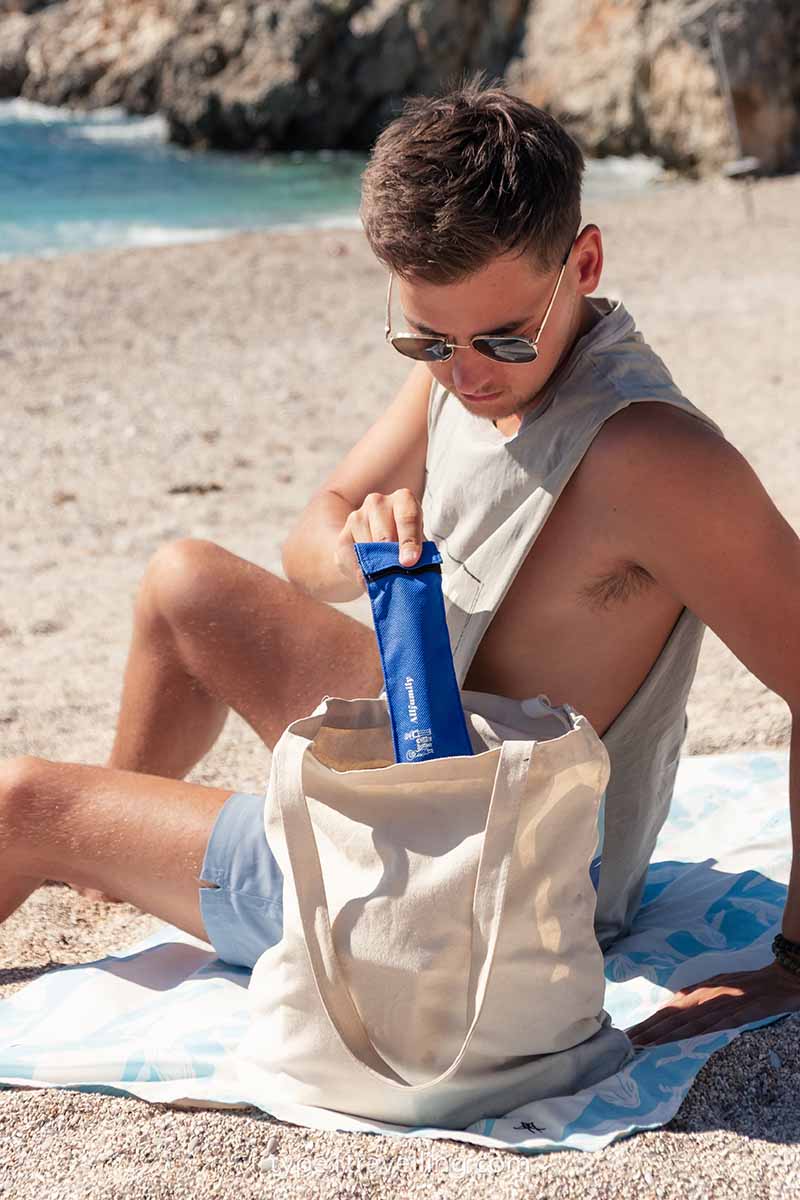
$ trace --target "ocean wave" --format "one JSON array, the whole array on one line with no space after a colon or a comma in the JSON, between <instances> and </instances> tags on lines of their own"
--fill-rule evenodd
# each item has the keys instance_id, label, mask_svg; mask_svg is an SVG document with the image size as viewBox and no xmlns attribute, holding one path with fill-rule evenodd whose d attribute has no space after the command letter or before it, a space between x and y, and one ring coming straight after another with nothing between
<instances>
[{"instance_id":1,"label":"ocean wave","mask_svg":"<svg viewBox=\"0 0 800 1200\"><path fill-rule=\"evenodd\" d=\"M89 122L80 122L66 131L68 136L88 140L99 143L123 143L144 141L159 142L166 142L168 135L168 123L159 113L151 116L135 118L127 117L115 121Z\"/></svg>"},{"instance_id":2,"label":"ocean wave","mask_svg":"<svg viewBox=\"0 0 800 1200\"><path fill-rule=\"evenodd\" d=\"M119 105L89 111L63 106L50 106L22 98L0 101L0 124L32 124L64 126L68 136L99 142L130 141L166 141L168 126L164 117L159 114L143 117L130 115Z\"/></svg>"},{"instance_id":3,"label":"ocean wave","mask_svg":"<svg viewBox=\"0 0 800 1200\"><path fill-rule=\"evenodd\" d=\"M639 154L628 157L616 156L609 156L605 158L587 160L587 178L589 183L627 184L633 187L645 186L664 177L663 163L658 159Z\"/></svg>"},{"instance_id":4,"label":"ocean wave","mask_svg":"<svg viewBox=\"0 0 800 1200\"><path fill-rule=\"evenodd\" d=\"M301 221L277 223L266 227L271 231L284 231L295 230L299 228L313 228L323 230L357 230L362 228L360 219L357 213L342 213L344 214L314 218L310 217Z\"/></svg>"},{"instance_id":5,"label":"ocean wave","mask_svg":"<svg viewBox=\"0 0 800 1200\"><path fill-rule=\"evenodd\" d=\"M0 123L9 124L19 122L29 123L38 121L44 123L61 123L75 119L75 111L67 108L49 106L22 98L0 101Z\"/></svg>"},{"instance_id":6,"label":"ocean wave","mask_svg":"<svg viewBox=\"0 0 800 1200\"><path fill-rule=\"evenodd\" d=\"M237 229L225 228L173 228L154 224L129 226L123 233L125 239L124 243L119 240L120 232L111 231L104 245L108 246L148 247L215 240L237 233ZM97 227L95 226L92 233L97 234ZM102 245L97 240L96 245Z\"/></svg>"},{"instance_id":7,"label":"ocean wave","mask_svg":"<svg viewBox=\"0 0 800 1200\"><path fill-rule=\"evenodd\" d=\"M47 258L68 253L99 250L152 247L217 240L238 232L235 228L205 227L201 228L171 227L166 225L104 221L61 221L42 229L0 223L0 261L8 261L21 255Z\"/></svg>"},{"instance_id":8,"label":"ocean wave","mask_svg":"<svg viewBox=\"0 0 800 1200\"><path fill-rule=\"evenodd\" d=\"M68 253L77 253L115 249L143 248L216 241L240 233L256 232L264 234L279 233L301 233L310 229L351 231L361 229L359 218L353 214L249 227L211 227L195 228L139 223L73 221L57 222L43 230L0 223L0 262L7 262L21 256L48 258Z\"/></svg>"}]
</instances>

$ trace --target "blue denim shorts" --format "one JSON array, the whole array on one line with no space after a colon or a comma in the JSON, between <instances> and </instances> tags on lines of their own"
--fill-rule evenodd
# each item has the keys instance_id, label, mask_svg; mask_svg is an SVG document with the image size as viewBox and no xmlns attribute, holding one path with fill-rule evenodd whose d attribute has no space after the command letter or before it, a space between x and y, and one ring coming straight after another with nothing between
<instances>
[{"instance_id":1,"label":"blue denim shorts","mask_svg":"<svg viewBox=\"0 0 800 1200\"><path fill-rule=\"evenodd\" d=\"M282 888L283 874L267 842L264 829L264 794L233 793L218 814L208 842L199 878L217 886L199 888L199 900L202 919L210 942L219 957L229 963L251 968L264 950L280 941L283 931Z\"/></svg>"},{"instance_id":2,"label":"blue denim shorts","mask_svg":"<svg viewBox=\"0 0 800 1200\"><path fill-rule=\"evenodd\" d=\"M218 814L208 842L199 878L217 886L199 888L201 916L210 942L220 959L251 969L263 951L281 940L283 932L283 874L269 847L264 830L264 795L232 793ZM601 859L597 856L591 864L590 873L593 884L597 888Z\"/></svg>"}]
</instances>

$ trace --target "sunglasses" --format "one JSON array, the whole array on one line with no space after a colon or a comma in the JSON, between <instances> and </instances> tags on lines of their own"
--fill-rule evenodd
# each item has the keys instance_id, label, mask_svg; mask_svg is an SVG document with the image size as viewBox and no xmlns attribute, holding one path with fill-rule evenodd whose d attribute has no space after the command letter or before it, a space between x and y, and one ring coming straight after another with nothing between
<instances>
[{"instance_id":1,"label":"sunglasses","mask_svg":"<svg viewBox=\"0 0 800 1200\"><path fill-rule=\"evenodd\" d=\"M505 336L477 335L471 338L468 345L460 345L449 341L444 337L418 335L406 332L391 334L391 303L393 276L390 272L386 306L385 339L401 354L415 360L438 363L448 361L456 349L472 349L493 361L510 364L524 364L533 362L539 357L538 344L556 299L572 248L572 243L563 261L560 272L542 320L533 339L520 336Z\"/></svg>"}]
</instances>

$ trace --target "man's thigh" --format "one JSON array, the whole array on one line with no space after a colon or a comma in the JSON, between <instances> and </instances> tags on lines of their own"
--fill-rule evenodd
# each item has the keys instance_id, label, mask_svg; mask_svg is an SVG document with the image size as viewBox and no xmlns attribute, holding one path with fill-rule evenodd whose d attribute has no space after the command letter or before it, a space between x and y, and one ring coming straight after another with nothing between
<instances>
[{"instance_id":1,"label":"man's thigh","mask_svg":"<svg viewBox=\"0 0 800 1200\"><path fill-rule=\"evenodd\" d=\"M207 844L218 814L233 792L161 777L97 766L26 759L0 766L0 784L4 793L4 820L10 824L12 851L5 856L4 869L10 874L61 881L102 890L208 942L199 904L200 875Z\"/></svg>"},{"instance_id":2,"label":"man's thigh","mask_svg":"<svg viewBox=\"0 0 800 1200\"><path fill-rule=\"evenodd\" d=\"M289 723L313 710L325 694L347 697L377 696L384 684L374 629L328 604L308 596L295 585L216 544L190 538L167 547L155 557L144 600L148 609L154 600L157 611L169 620L185 669L219 699L232 707L252 726L267 745L272 746Z\"/></svg>"}]
</instances>

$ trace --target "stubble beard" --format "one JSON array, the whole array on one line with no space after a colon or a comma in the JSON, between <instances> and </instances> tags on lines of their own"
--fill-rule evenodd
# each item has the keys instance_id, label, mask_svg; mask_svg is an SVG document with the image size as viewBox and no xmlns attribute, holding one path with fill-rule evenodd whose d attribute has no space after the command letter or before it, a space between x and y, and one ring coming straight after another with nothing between
<instances>
[{"instance_id":1,"label":"stubble beard","mask_svg":"<svg viewBox=\"0 0 800 1200\"><path fill-rule=\"evenodd\" d=\"M513 392L504 406L504 411L493 415L493 420L504 419L516 417L522 420L527 413L535 409L539 402L543 388L541 386L522 396L515 396Z\"/></svg>"},{"instance_id":2,"label":"stubble beard","mask_svg":"<svg viewBox=\"0 0 800 1200\"><path fill-rule=\"evenodd\" d=\"M537 388L532 392L522 397L516 396L512 393L508 397L503 390L498 400L485 405L485 412L482 405L475 404L458 397L462 407L472 415L494 423L500 420L507 420L512 417L517 417L521 420L527 412L536 407L541 388Z\"/></svg>"}]
</instances>

